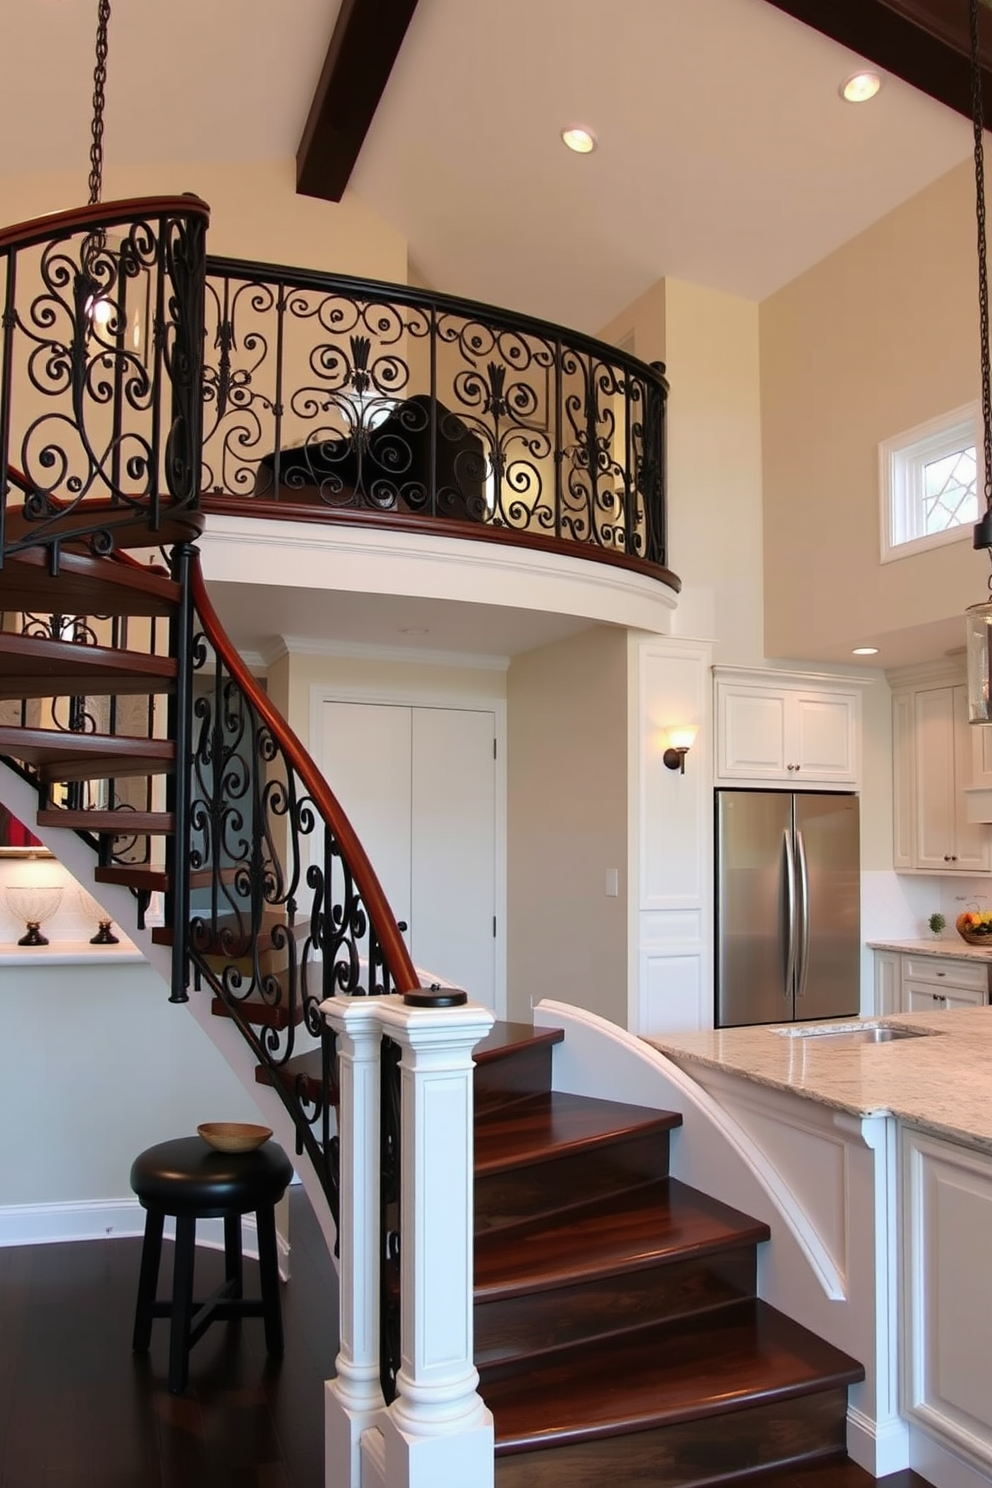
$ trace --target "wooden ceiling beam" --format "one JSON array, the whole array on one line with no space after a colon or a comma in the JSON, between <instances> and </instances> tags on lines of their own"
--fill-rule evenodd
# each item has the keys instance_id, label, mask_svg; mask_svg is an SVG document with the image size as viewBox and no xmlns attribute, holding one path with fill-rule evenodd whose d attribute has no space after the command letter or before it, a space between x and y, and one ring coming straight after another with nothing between
<instances>
[{"instance_id":1,"label":"wooden ceiling beam","mask_svg":"<svg viewBox=\"0 0 992 1488\"><path fill-rule=\"evenodd\" d=\"M297 193L337 202L341 201L417 4L417 0L343 0L297 152Z\"/></svg>"},{"instance_id":2,"label":"wooden ceiling beam","mask_svg":"<svg viewBox=\"0 0 992 1488\"><path fill-rule=\"evenodd\" d=\"M766 0L770 4L843 45L970 119L972 112L967 5L964 0ZM992 125L992 47L989 42L988 17L982 15L983 105L986 121Z\"/></svg>"}]
</instances>

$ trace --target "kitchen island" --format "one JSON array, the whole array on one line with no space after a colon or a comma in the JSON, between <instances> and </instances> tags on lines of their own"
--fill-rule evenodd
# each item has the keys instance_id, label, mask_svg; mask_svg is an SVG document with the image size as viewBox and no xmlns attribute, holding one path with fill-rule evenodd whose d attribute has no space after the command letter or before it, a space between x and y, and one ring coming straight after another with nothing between
<instances>
[{"instance_id":1,"label":"kitchen island","mask_svg":"<svg viewBox=\"0 0 992 1488\"><path fill-rule=\"evenodd\" d=\"M969 1008L903 1014L878 1019L841 1019L813 1026L839 1029L878 1024L910 1029L925 1035L877 1044L848 1045L804 1035L804 1024L757 1026L649 1038L649 1042L693 1074L693 1065L724 1071L755 1083L791 1092L858 1117L892 1116L919 1129L992 1152L992 1008Z\"/></svg>"},{"instance_id":2,"label":"kitchen island","mask_svg":"<svg viewBox=\"0 0 992 1488\"><path fill-rule=\"evenodd\" d=\"M818 1262L825 1284L859 1339L869 1387L849 1412L849 1448L876 1476L911 1465L941 1488L971 1488L992 1483L992 1284L992 1007L899 1014L886 1019L840 1020L815 1026L854 1029L886 1024L922 1035L866 1044L808 1036L809 1025L764 1026L652 1037L648 1041L690 1076L732 1120L780 1185L788 1221Z\"/></svg>"}]
</instances>

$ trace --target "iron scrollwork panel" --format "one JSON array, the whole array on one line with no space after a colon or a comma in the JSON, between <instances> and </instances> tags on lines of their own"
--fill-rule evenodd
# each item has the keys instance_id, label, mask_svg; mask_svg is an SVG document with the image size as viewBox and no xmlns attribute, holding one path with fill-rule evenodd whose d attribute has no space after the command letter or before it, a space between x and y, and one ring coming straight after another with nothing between
<instances>
[{"instance_id":1,"label":"iron scrollwork panel","mask_svg":"<svg viewBox=\"0 0 992 1488\"><path fill-rule=\"evenodd\" d=\"M18 497L27 528L20 540L5 540L5 551L41 543L57 545L72 520L72 535L100 554L113 550L115 528L130 520L159 524L163 505L193 507L198 501L198 461L191 456L200 443L204 258L204 223L193 213L190 218L141 219L57 234L49 240L8 249L4 258L3 363L0 375L0 449L7 507Z\"/></svg>"},{"instance_id":2,"label":"iron scrollwork panel","mask_svg":"<svg viewBox=\"0 0 992 1488\"><path fill-rule=\"evenodd\" d=\"M212 263L207 280L208 360L203 388L207 415L203 481L205 489L268 502L287 502L333 513L362 510L476 523L657 560L664 513L647 509L664 502L664 425L651 401L665 398L665 380L629 356L539 322L397 287L319 276L222 261Z\"/></svg>"},{"instance_id":3,"label":"iron scrollwork panel","mask_svg":"<svg viewBox=\"0 0 992 1488\"><path fill-rule=\"evenodd\" d=\"M272 728L200 630L191 648L194 675L189 848L189 953L198 979L208 985L235 1019L295 1121L300 1150L306 1148L321 1175L336 1217L338 1184L336 1114L338 1077L335 1041L320 1012L320 1002L334 995L378 995L392 990L392 982L375 929L340 844ZM306 1070L287 1067L296 1054L310 1054Z\"/></svg>"}]
</instances>

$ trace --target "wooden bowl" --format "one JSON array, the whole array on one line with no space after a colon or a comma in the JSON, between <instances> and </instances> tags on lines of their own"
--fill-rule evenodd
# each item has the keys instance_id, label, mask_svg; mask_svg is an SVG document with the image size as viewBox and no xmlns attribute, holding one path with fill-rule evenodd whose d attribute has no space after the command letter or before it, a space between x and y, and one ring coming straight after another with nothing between
<instances>
[{"instance_id":1,"label":"wooden bowl","mask_svg":"<svg viewBox=\"0 0 992 1488\"><path fill-rule=\"evenodd\" d=\"M272 1136L272 1130L263 1126L244 1123L213 1122L198 1125L197 1130L202 1139L215 1150L227 1153L247 1152L258 1148Z\"/></svg>"}]
</instances>

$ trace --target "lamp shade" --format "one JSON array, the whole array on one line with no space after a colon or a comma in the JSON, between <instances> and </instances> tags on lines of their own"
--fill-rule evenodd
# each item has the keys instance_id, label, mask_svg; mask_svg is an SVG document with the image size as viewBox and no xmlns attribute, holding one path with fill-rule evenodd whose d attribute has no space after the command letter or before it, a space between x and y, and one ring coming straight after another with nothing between
<instances>
[{"instance_id":1,"label":"lamp shade","mask_svg":"<svg viewBox=\"0 0 992 1488\"><path fill-rule=\"evenodd\" d=\"M670 744L675 749L691 749L695 741L698 731L698 725L676 725L668 727L667 733Z\"/></svg>"},{"instance_id":2,"label":"lamp shade","mask_svg":"<svg viewBox=\"0 0 992 1488\"><path fill-rule=\"evenodd\" d=\"M992 698L990 694L990 661L992 657L992 601L970 606L966 612L967 638L967 681L969 721L976 724L987 724L992 722Z\"/></svg>"}]
</instances>

